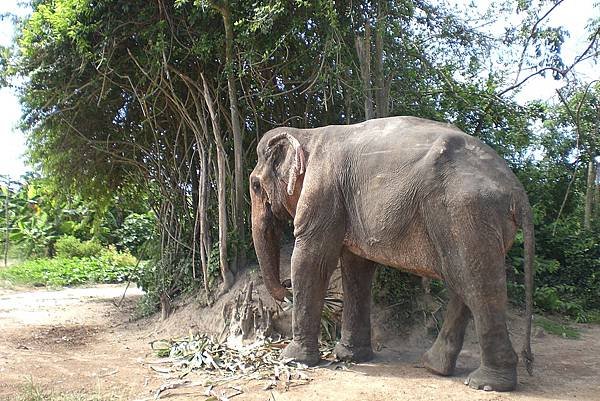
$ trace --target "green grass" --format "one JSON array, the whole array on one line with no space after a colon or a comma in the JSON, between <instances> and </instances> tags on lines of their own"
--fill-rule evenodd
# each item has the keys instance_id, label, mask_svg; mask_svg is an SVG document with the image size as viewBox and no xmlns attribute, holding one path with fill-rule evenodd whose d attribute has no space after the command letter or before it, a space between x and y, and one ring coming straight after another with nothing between
<instances>
[{"instance_id":1,"label":"green grass","mask_svg":"<svg viewBox=\"0 0 600 401\"><path fill-rule=\"evenodd\" d=\"M97 283L116 283L124 281L134 273L136 262L135 258L129 254L123 254L108 250L97 257L43 258L26 261L17 265L0 269L0 283L4 281L12 285L24 285L57 287Z\"/></svg>"},{"instance_id":2,"label":"green grass","mask_svg":"<svg viewBox=\"0 0 600 401\"><path fill-rule=\"evenodd\" d=\"M29 379L18 394L6 399L0 397L0 400L21 401L118 401L126 399L114 393L110 394L101 394L101 391L97 391L93 393L79 392L71 392L67 393L63 392L56 392L52 390L42 388L39 384L34 383L32 379Z\"/></svg>"},{"instance_id":3,"label":"green grass","mask_svg":"<svg viewBox=\"0 0 600 401\"><path fill-rule=\"evenodd\" d=\"M590 310L592 311L587 311L587 322L596 324L600 324L600 310Z\"/></svg>"},{"instance_id":4,"label":"green grass","mask_svg":"<svg viewBox=\"0 0 600 401\"><path fill-rule=\"evenodd\" d=\"M580 338L580 334L578 330L572 327L567 324L561 324L542 316L536 316L534 321L534 325L540 327L546 331L547 333L557 335L565 338L572 339L576 339Z\"/></svg>"}]
</instances>

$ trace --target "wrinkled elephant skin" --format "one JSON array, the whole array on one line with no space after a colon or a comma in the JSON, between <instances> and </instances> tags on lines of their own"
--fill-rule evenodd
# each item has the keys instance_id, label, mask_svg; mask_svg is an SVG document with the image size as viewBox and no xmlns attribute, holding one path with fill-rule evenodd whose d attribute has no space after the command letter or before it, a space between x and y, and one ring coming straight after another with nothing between
<instances>
[{"instance_id":1,"label":"wrinkled elephant skin","mask_svg":"<svg viewBox=\"0 0 600 401\"><path fill-rule=\"evenodd\" d=\"M281 300L289 295L279 280L279 225L293 218L295 243L292 259L293 339L282 355L312 365L319 362L318 341L321 312L330 275L341 260L344 303L341 340L334 350L340 359L363 361L372 358L370 318L371 284L376 262L422 276L445 280L450 297L444 324L435 343L423 357L423 363L431 371L441 375L452 375L461 348L467 322L473 317L481 349L481 365L467 380L469 386L479 389L507 391L515 389L517 356L509 339L506 323L507 294L504 261L519 228L523 229L525 245L527 336L523 353L527 366L531 363L530 341L533 240L532 213L523 187L504 161L488 146L450 125L412 117L390 117L347 126L330 126L313 129L277 128L266 133L257 146L258 162L250 177L253 239L266 286L275 299Z\"/></svg>"}]
</instances>

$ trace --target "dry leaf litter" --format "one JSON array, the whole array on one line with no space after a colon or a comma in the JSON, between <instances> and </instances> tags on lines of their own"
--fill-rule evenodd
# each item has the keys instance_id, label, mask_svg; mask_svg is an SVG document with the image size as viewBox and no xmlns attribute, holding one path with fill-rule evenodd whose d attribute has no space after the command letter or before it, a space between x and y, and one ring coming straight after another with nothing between
<instances>
[{"instance_id":1,"label":"dry leaf litter","mask_svg":"<svg viewBox=\"0 0 600 401\"><path fill-rule=\"evenodd\" d=\"M156 391L154 398L158 399L165 391L180 387L202 386L206 387L205 395L215 400L223 401L242 394L242 388L230 385L227 392L217 392L214 387L238 381L264 381L263 391L277 388L285 391L293 386L302 385L310 382L309 371L314 369L290 359L280 359L281 352L290 340L276 339L264 335L271 334L270 327L272 313L264 309L259 298L257 307L252 300L252 282L237 298L233 307L224 309L224 317L228 323L226 328L229 332L225 340L204 334L191 334L184 338L169 340L158 340L151 343L152 349L162 359L148 362L152 370L168 377L169 380ZM337 364L333 358L332 343L321 344L321 357L328 360L321 367ZM186 377L192 372L200 372L208 375L207 380L193 381ZM347 369L345 364L341 364L335 368ZM248 342L248 338L255 339Z\"/></svg>"}]
</instances>

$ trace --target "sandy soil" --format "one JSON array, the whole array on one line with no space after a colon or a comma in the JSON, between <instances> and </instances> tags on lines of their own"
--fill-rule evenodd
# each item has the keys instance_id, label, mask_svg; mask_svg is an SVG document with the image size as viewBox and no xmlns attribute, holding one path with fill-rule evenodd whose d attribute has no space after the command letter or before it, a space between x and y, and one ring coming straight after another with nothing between
<instances>
[{"instance_id":1,"label":"sandy soil","mask_svg":"<svg viewBox=\"0 0 600 401\"><path fill-rule=\"evenodd\" d=\"M192 300L180 307L168 321L162 323L152 319L135 322L128 321L141 291L129 288L128 295L120 308L115 307L123 292L123 286L98 286L57 291L35 290L24 291L0 290L0 400L13 400L31 380L42 388L58 393L84 393L111 399L134 400L153 399L152 394L165 382L160 374L150 369L147 362L151 359L149 344L152 340L207 327L218 330L219 304L208 311ZM381 349L373 362L352 366L348 369L321 368L310 372L311 383L284 390L262 391L264 383L250 382L235 383L243 391L232 400L436 400L600 400L600 326L579 325L581 340L571 340L543 333L534 339L536 362L534 376L530 378L520 367L519 390L511 393L484 392L472 390L461 384L468 373L477 367L478 361L477 346L471 329L459 361L459 376L447 378L434 376L418 365L419 357L431 342L430 338L413 333L405 340L379 330L375 341ZM207 400L206 387L196 386L166 391L161 398L172 400ZM519 317L511 318L511 330L514 334L515 347L519 347L522 336ZM236 392L225 386L216 389L219 393L231 394ZM201 376L189 376L190 380L200 380Z\"/></svg>"},{"instance_id":2,"label":"sandy soil","mask_svg":"<svg viewBox=\"0 0 600 401\"><path fill-rule=\"evenodd\" d=\"M115 395L123 399L130 399L142 390L147 379L149 386L151 378L147 368L140 363L148 349L148 333L139 324L127 322L142 292L131 287L119 309L113 304L120 301L125 286L104 285L89 288L77 288L54 291L41 290L17 291L0 290L0 399L11 400L31 382L43 389L56 393L67 392L85 392Z\"/></svg>"}]
</instances>

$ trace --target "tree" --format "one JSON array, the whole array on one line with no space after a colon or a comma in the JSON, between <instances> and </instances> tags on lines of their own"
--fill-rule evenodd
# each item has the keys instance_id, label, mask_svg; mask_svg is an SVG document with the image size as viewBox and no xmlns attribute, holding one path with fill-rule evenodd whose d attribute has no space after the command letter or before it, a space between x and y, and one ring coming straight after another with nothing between
<instances>
[{"instance_id":1,"label":"tree","mask_svg":"<svg viewBox=\"0 0 600 401\"><path fill-rule=\"evenodd\" d=\"M512 96L533 75L552 73L559 79L572 78L576 64L597 54L597 23L590 25L590 47L572 60L562 60L561 51L565 31L547 25L548 18L564 1L504 2L509 6L481 15L471 8L458 12L443 3L428 1L365 0L352 2L275 0L267 2L223 0L132 1L34 0L31 15L23 21L17 49L2 62L3 78L19 75L24 111L23 123L28 135L31 162L39 164L43 172L65 188L97 204L124 194L136 194L147 201L160 223L156 283L165 303L191 282L201 281L209 291L219 277L228 289L249 245L245 217L249 214L245 179L252 168L256 142L268 129L283 125L307 127L358 122L388 115L411 115L451 122L495 148L534 191L533 199L547 214L544 224L556 221L563 198L565 216L573 216L576 208L561 186L573 179L579 163L588 162L594 154L582 151L592 142L587 126L581 126L582 159L574 166L568 155L574 150L573 139L565 130L573 124L566 111L543 104L517 105ZM503 35L491 35L483 27L515 13L521 20ZM547 135L537 138L530 121L557 113L563 125L547 123ZM531 155L533 145L548 146L544 160L533 160ZM581 107L581 124L588 124L593 107ZM491 67L484 61L502 56L508 62ZM576 179L572 187L579 192L585 187ZM551 168L551 162L559 162L560 168Z\"/></svg>"}]
</instances>

